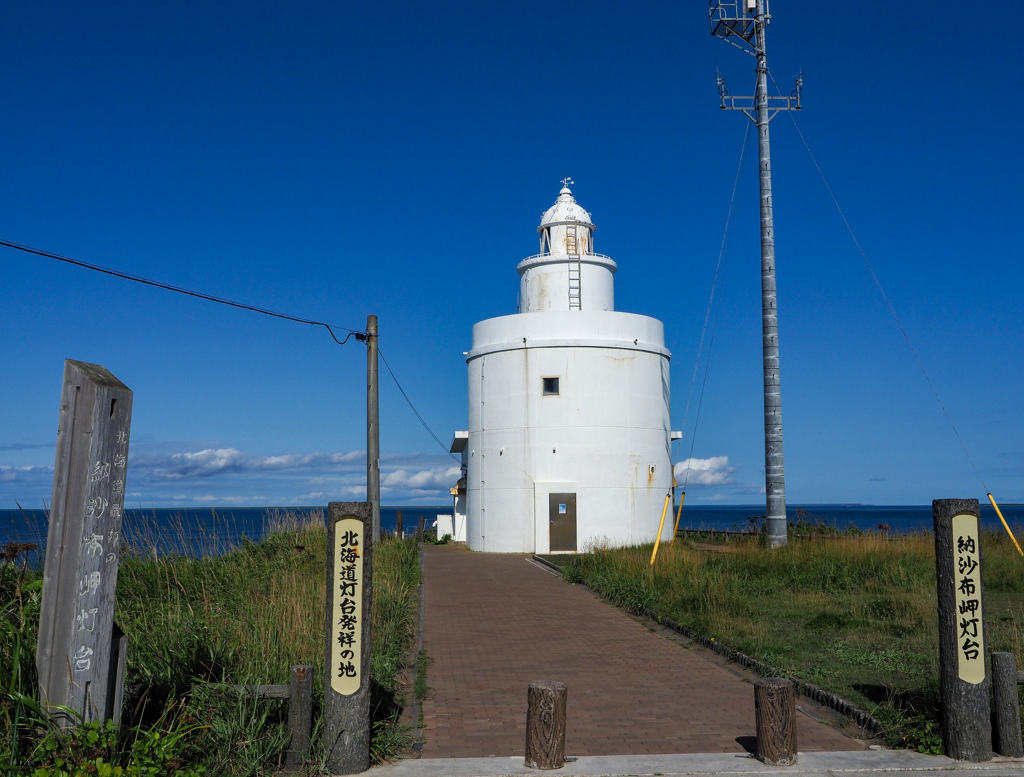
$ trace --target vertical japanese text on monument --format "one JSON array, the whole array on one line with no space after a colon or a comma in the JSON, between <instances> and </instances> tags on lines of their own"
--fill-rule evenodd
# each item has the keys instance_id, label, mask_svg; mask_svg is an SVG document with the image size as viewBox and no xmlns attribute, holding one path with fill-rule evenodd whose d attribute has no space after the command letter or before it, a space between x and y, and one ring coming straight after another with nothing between
<instances>
[{"instance_id":1,"label":"vertical japanese text on monument","mask_svg":"<svg viewBox=\"0 0 1024 777\"><path fill-rule=\"evenodd\" d=\"M978 532L978 520L974 515L962 514L952 518L957 645L959 678L973 684L981 683L985 677L983 622L981 603L980 548Z\"/></svg>"},{"instance_id":2,"label":"vertical japanese text on monument","mask_svg":"<svg viewBox=\"0 0 1024 777\"><path fill-rule=\"evenodd\" d=\"M118 557L120 549L120 536L128 442L128 431L120 428L115 435L115 454L112 462L96 461L90 465L88 480L91 492L87 499L84 521L85 531L83 538L82 571L73 630L77 635L76 643L78 647L70 662L76 672L88 672L92 670L92 660L97 622L108 611L101 608L100 602L104 589L116 582Z\"/></svg>"},{"instance_id":3,"label":"vertical japanese text on monument","mask_svg":"<svg viewBox=\"0 0 1024 777\"><path fill-rule=\"evenodd\" d=\"M363 585L363 522L354 518L343 518L336 523L334 536L333 615L332 619L331 682L333 690L343 695L350 695L359 690L361 677L361 648Z\"/></svg>"}]
</instances>

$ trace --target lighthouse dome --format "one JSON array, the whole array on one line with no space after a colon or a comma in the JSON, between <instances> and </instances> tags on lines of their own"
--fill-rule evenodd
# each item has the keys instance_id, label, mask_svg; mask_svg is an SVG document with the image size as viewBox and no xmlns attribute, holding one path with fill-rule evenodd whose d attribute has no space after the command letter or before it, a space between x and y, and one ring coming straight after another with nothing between
<instances>
[{"instance_id":1,"label":"lighthouse dome","mask_svg":"<svg viewBox=\"0 0 1024 777\"><path fill-rule=\"evenodd\" d=\"M543 213L540 224L536 231L541 232L550 226L574 223L587 227L592 232L595 228L591 218L591 214L578 205L568 186L563 186L556 201L548 210Z\"/></svg>"}]
</instances>

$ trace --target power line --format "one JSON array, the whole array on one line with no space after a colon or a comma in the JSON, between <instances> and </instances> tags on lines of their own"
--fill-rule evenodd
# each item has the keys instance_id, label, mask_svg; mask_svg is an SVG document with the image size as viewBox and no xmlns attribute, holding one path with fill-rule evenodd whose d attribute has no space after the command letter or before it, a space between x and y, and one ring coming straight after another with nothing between
<instances>
[{"instance_id":1,"label":"power line","mask_svg":"<svg viewBox=\"0 0 1024 777\"><path fill-rule=\"evenodd\" d=\"M387 361L382 351L378 347L378 354L394 381L400 392L417 418L430 435L435 441L450 457L461 465L461 459L452 454L450 450L432 430L415 407L404 390Z\"/></svg>"},{"instance_id":2,"label":"power line","mask_svg":"<svg viewBox=\"0 0 1024 777\"><path fill-rule=\"evenodd\" d=\"M353 336L359 341L366 341L367 333L362 331L293 316L222 298L181 287L114 270L50 252L0 239L0 244L24 252L56 260L80 267L134 282L212 302L298 323L325 327L337 344L344 345ZM456 461L461 464L461 460L454 456L428 425L411 401L382 353L378 348L378 354L402 395L420 422L442 449ZM348 332L344 340L338 340L334 333L334 328Z\"/></svg>"},{"instance_id":3,"label":"power line","mask_svg":"<svg viewBox=\"0 0 1024 777\"><path fill-rule=\"evenodd\" d=\"M110 269L46 251L0 239L0 244L17 250L48 258L134 282L213 302L294 322L325 327L337 344L343 345L353 336L360 341L366 341L366 332L328 324L323 322L305 319L206 294L185 288ZM335 328L349 333L344 340L338 340L334 333Z\"/></svg>"}]
</instances>

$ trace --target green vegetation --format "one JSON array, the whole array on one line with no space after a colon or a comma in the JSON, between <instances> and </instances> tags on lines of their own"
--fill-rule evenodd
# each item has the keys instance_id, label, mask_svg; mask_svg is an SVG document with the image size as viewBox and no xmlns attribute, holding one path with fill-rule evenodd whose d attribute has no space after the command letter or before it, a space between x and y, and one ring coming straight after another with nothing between
<instances>
[{"instance_id":1,"label":"green vegetation","mask_svg":"<svg viewBox=\"0 0 1024 777\"><path fill-rule=\"evenodd\" d=\"M127 549L119 572L116 620L130 639L122 731L110 725L81 726L71 736L56 731L38 704L34 658L42 580L26 564L26 549L9 547L0 563L0 763L27 774L170 775L258 775L278 770L287 741L287 702L244 698L221 691L209 683L248 684L287 683L292 664L315 665L314 752L306 773L322 773L322 694L327 537L322 512L274 514L263 542L247 541L225 552L193 558L155 553L158 542ZM410 740L397 724L405 696L397 676L412 661L420 575L416 542L389 540L374 548L373 656L372 667L373 758L378 761L396 755ZM220 542L210 542L209 547L224 550Z\"/></svg>"},{"instance_id":2,"label":"green vegetation","mask_svg":"<svg viewBox=\"0 0 1024 777\"><path fill-rule=\"evenodd\" d=\"M933 752L942 749L938 731L938 648L934 545L931 534L896 535L818 532L812 538L791 540L786 547L766 553L755 537L720 545L678 540L671 546L662 545L654 569L650 568L651 545L611 550L597 548L592 554L550 557L562 565L566 581L584 583L635 614L650 609L777 668L856 702L886 725L887 742ZM983 540L987 642L990 649L1015 652L1019 665L1024 665L1024 562L1005 534L985 533Z\"/></svg>"},{"instance_id":3,"label":"green vegetation","mask_svg":"<svg viewBox=\"0 0 1024 777\"><path fill-rule=\"evenodd\" d=\"M429 698L430 694L430 689L428 685L428 668L431 662L426 650L421 648L417 654L415 666L414 695L416 699L422 702Z\"/></svg>"}]
</instances>

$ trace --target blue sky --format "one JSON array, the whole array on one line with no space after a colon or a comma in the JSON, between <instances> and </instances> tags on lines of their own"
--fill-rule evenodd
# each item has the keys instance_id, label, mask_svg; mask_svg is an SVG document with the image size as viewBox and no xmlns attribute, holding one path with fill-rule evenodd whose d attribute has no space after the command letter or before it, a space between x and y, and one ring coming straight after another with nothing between
<instances>
[{"instance_id":1,"label":"blue sky","mask_svg":"<svg viewBox=\"0 0 1024 777\"><path fill-rule=\"evenodd\" d=\"M369 312L380 317L382 351L424 417L443 439L466 426L466 351L474 321L516 311L517 261L536 251L536 225L567 174L598 227L595 248L618 261L616 308L663 319L672 360L674 428L681 428L746 120L717 106L716 67L736 95L753 89L753 59L709 35L706 3L352 3L82 4L40 2L9 7L0 57L5 111L0 132L0 238L293 315L362 330ZM990 490L1004 502L1024 501L1024 457L1021 211L1024 150L1014 48L993 33L999 23L964 3L776 3L769 32L769 64L783 90L804 70L804 108L797 120ZM0 247L0 508L40 507L50 494L63 359L102 363L135 391L127 501L133 506L309 504L364 496L365 347L353 341L339 348L323 331L181 297ZM788 116L772 122L786 472L789 502L921 503L947 496L985 496L982 487L856 250ZM699 426L692 406L675 459L699 458L686 501L755 504L764 498L756 148L749 145L725 253L722 301ZM383 370L380 390L383 503L446 503L454 463L431 441Z\"/></svg>"}]
</instances>

